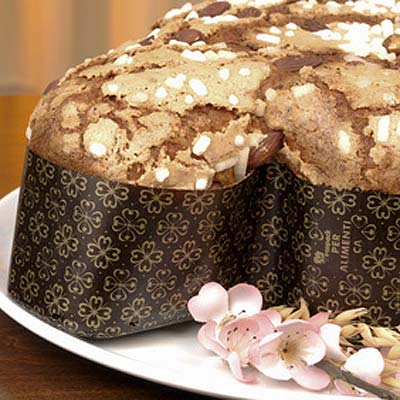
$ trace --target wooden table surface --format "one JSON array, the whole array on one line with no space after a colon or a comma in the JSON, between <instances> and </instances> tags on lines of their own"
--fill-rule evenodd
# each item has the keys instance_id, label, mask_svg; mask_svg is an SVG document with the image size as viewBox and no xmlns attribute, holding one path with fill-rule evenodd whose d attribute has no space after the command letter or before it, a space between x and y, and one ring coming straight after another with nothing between
<instances>
[{"instance_id":1,"label":"wooden table surface","mask_svg":"<svg viewBox=\"0 0 400 400\"><path fill-rule=\"evenodd\" d=\"M20 326L0 311L0 400L140 400L144 399L153 400L163 399L167 400L188 399L199 400L208 398L183 392L121 374L89 362L60 349L36 336ZM26 142L24 134L29 116L38 100L37 96L0 97L0 198L19 185Z\"/></svg>"}]
</instances>

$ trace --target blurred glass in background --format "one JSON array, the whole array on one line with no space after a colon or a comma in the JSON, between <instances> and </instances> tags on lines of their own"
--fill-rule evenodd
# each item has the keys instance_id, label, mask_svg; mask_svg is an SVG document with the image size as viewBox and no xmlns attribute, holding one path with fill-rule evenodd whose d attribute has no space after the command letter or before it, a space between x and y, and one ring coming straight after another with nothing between
<instances>
[{"instance_id":1,"label":"blurred glass in background","mask_svg":"<svg viewBox=\"0 0 400 400\"><path fill-rule=\"evenodd\" d=\"M0 0L0 94L41 93L48 83L64 74L68 68L81 62L86 58L100 54L127 40L146 36L151 26L171 8L182 6L188 0Z\"/></svg>"}]
</instances>

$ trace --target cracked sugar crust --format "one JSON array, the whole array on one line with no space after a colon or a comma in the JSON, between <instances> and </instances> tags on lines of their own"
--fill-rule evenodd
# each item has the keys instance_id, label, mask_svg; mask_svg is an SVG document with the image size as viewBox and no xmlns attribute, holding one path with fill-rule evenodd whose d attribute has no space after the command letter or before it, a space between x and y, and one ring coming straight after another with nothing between
<instances>
[{"instance_id":1,"label":"cracked sugar crust","mask_svg":"<svg viewBox=\"0 0 400 400\"><path fill-rule=\"evenodd\" d=\"M141 40L127 42L105 54L85 61L47 88L30 120L30 148L39 155L62 166L103 178L145 186L197 190L226 186L241 180L251 169L269 161L272 156L289 166L297 175L317 184L327 184L338 188L376 190L399 194L400 144L400 3L389 0L348 1L344 2L328 1L231 0L227 1L207 1L196 6L188 4L169 12L155 24L151 33Z\"/></svg>"}]
</instances>

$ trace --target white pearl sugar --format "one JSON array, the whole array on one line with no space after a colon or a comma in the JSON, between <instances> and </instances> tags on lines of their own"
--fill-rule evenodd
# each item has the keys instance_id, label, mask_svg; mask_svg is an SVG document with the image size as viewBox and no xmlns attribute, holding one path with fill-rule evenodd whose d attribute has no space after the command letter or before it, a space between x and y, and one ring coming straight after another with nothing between
<instances>
[{"instance_id":1,"label":"white pearl sugar","mask_svg":"<svg viewBox=\"0 0 400 400\"><path fill-rule=\"evenodd\" d=\"M107 86L109 91L112 93L116 93L118 91L119 87L117 84L108 84L108 86Z\"/></svg>"},{"instance_id":2,"label":"white pearl sugar","mask_svg":"<svg viewBox=\"0 0 400 400\"><path fill-rule=\"evenodd\" d=\"M244 139L243 135L237 135L234 140L234 143L236 147L242 147L245 143L245 137Z\"/></svg>"},{"instance_id":3,"label":"white pearl sugar","mask_svg":"<svg viewBox=\"0 0 400 400\"><path fill-rule=\"evenodd\" d=\"M89 147L89 151L95 156L98 157L102 157L106 155L107 151L107 149L105 145L101 143L91 143Z\"/></svg>"},{"instance_id":4,"label":"white pearl sugar","mask_svg":"<svg viewBox=\"0 0 400 400\"><path fill-rule=\"evenodd\" d=\"M241 68L239 72L240 75L246 77L251 75L251 72L249 68Z\"/></svg>"},{"instance_id":5,"label":"white pearl sugar","mask_svg":"<svg viewBox=\"0 0 400 400\"><path fill-rule=\"evenodd\" d=\"M199 156L203 155L207 150L209 147L211 143L211 140L209 136L205 135L201 135L195 142L192 152L196 155Z\"/></svg>"},{"instance_id":6,"label":"white pearl sugar","mask_svg":"<svg viewBox=\"0 0 400 400\"><path fill-rule=\"evenodd\" d=\"M208 179L204 178L201 178L196 180L195 189L198 190L205 190L207 188L208 184Z\"/></svg>"},{"instance_id":7,"label":"white pearl sugar","mask_svg":"<svg viewBox=\"0 0 400 400\"><path fill-rule=\"evenodd\" d=\"M219 73L220 77L224 80L228 80L230 76L230 72L229 69L225 68L224 68L219 71Z\"/></svg>"},{"instance_id":8,"label":"white pearl sugar","mask_svg":"<svg viewBox=\"0 0 400 400\"><path fill-rule=\"evenodd\" d=\"M232 95L229 96L229 103L233 106L237 106L239 104L239 100L238 97L232 94Z\"/></svg>"},{"instance_id":9,"label":"white pearl sugar","mask_svg":"<svg viewBox=\"0 0 400 400\"><path fill-rule=\"evenodd\" d=\"M163 168L158 168L155 172L155 177L158 183L163 183L167 180L170 175L170 171L166 168L162 167Z\"/></svg>"},{"instance_id":10,"label":"white pearl sugar","mask_svg":"<svg viewBox=\"0 0 400 400\"><path fill-rule=\"evenodd\" d=\"M351 143L349 134L343 130L340 130L338 134L338 145L340 150L345 154L349 154L351 149Z\"/></svg>"},{"instance_id":11,"label":"white pearl sugar","mask_svg":"<svg viewBox=\"0 0 400 400\"><path fill-rule=\"evenodd\" d=\"M114 64L119 65L128 65L132 63L133 61L133 57L128 55L129 54L124 54L118 58L114 63Z\"/></svg>"},{"instance_id":12,"label":"white pearl sugar","mask_svg":"<svg viewBox=\"0 0 400 400\"><path fill-rule=\"evenodd\" d=\"M208 90L204 83L198 79L191 79L189 82L189 84L191 88L198 96L203 96L201 97L207 96L208 92Z\"/></svg>"},{"instance_id":13,"label":"white pearl sugar","mask_svg":"<svg viewBox=\"0 0 400 400\"><path fill-rule=\"evenodd\" d=\"M386 142L389 140L390 132L390 117L391 116L387 115L386 116L382 116L379 120L378 125L377 140L380 142Z\"/></svg>"},{"instance_id":14,"label":"white pearl sugar","mask_svg":"<svg viewBox=\"0 0 400 400\"><path fill-rule=\"evenodd\" d=\"M159 87L156 92L155 96L160 99L162 99L166 98L168 94L165 88L163 87Z\"/></svg>"}]
</instances>

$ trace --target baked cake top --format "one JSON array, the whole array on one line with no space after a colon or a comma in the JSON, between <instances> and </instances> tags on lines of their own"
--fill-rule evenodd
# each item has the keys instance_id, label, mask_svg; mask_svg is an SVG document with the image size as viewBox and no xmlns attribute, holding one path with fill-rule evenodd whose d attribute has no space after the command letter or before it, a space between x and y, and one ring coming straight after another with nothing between
<instances>
[{"instance_id":1,"label":"baked cake top","mask_svg":"<svg viewBox=\"0 0 400 400\"><path fill-rule=\"evenodd\" d=\"M29 132L31 150L39 155L62 166L99 177L146 186L198 190L228 185L243 179L247 172L269 160L275 153L278 160L287 164L298 175L316 184L328 184L339 188L373 190L400 193L400 72L400 3L391 0L329 1L230 0L226 1L207 1L196 6L187 3L180 9L171 10L154 26L154 30L144 39L132 41L69 70L63 78L49 85L31 118Z\"/></svg>"}]
</instances>

